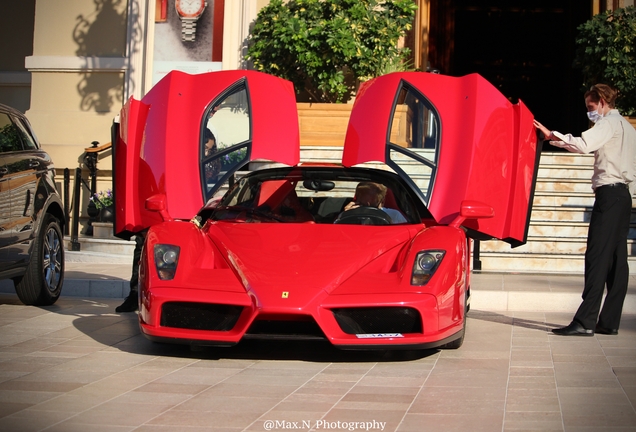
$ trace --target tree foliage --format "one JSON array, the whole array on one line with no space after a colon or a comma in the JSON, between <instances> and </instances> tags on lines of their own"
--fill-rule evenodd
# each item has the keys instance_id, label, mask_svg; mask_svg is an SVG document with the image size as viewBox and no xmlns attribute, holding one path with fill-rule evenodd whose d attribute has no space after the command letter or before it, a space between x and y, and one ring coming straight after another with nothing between
<instances>
[{"instance_id":1,"label":"tree foliage","mask_svg":"<svg viewBox=\"0 0 636 432\"><path fill-rule=\"evenodd\" d=\"M636 115L636 9L633 5L627 8L621 8L596 15L590 20L578 27L579 34L576 39L577 51L574 66L582 69L585 89L588 90L590 86L599 83L604 83L615 86L619 91L619 97L616 102L617 107L623 115L632 116Z\"/></svg>"},{"instance_id":2,"label":"tree foliage","mask_svg":"<svg viewBox=\"0 0 636 432\"><path fill-rule=\"evenodd\" d=\"M315 101L338 102L346 101L355 90L358 83L379 75L389 67L394 69L396 64L402 62L409 53L409 49L398 49L398 40L411 28L416 6L412 0L288 0L273 0L259 12L249 39L246 59L252 62L255 69L293 81L297 91L306 90Z\"/></svg>"}]
</instances>

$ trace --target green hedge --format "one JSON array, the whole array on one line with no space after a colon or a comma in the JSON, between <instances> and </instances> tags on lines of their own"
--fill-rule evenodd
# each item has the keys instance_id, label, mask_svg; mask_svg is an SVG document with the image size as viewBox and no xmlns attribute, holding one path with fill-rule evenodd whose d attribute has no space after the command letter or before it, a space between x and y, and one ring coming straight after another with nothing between
<instances>
[{"instance_id":1,"label":"green hedge","mask_svg":"<svg viewBox=\"0 0 636 432\"><path fill-rule=\"evenodd\" d=\"M360 82L382 74L387 71L399 69L410 52L406 49L398 50L398 40L411 28L416 6L412 0L292 0L288 1L272 0L258 15L248 41L248 50L245 58L253 63L254 68L292 81L299 92L305 89L314 101L327 102L346 102L354 92Z\"/></svg>"},{"instance_id":2,"label":"green hedge","mask_svg":"<svg viewBox=\"0 0 636 432\"><path fill-rule=\"evenodd\" d=\"M615 86L620 92L616 104L622 115L631 116L636 116L636 9L633 5L627 8L621 8L596 15L590 20L578 27L579 33L576 39L577 51L574 66L582 69L584 81L584 90L588 90L590 86L599 83L604 83Z\"/></svg>"}]
</instances>

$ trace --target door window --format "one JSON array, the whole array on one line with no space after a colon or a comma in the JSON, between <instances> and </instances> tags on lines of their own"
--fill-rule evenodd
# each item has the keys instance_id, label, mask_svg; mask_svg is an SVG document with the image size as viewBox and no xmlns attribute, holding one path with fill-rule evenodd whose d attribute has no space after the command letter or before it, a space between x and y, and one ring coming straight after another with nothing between
<instances>
[{"instance_id":1,"label":"door window","mask_svg":"<svg viewBox=\"0 0 636 432\"><path fill-rule=\"evenodd\" d=\"M7 113L0 113L0 153L3 153L23 150L24 133L12 120L12 119Z\"/></svg>"},{"instance_id":2,"label":"door window","mask_svg":"<svg viewBox=\"0 0 636 432\"><path fill-rule=\"evenodd\" d=\"M27 126L22 119L16 119L16 125L20 130L23 140L22 144L23 144L24 149L33 150L38 149L34 139L31 134L30 130Z\"/></svg>"},{"instance_id":3,"label":"door window","mask_svg":"<svg viewBox=\"0 0 636 432\"><path fill-rule=\"evenodd\" d=\"M208 200L218 188L231 174L246 163L249 159L248 150L251 137L251 127L248 94L244 82L211 103L206 110L205 118L201 140L201 157L205 199Z\"/></svg>"},{"instance_id":4,"label":"door window","mask_svg":"<svg viewBox=\"0 0 636 432\"><path fill-rule=\"evenodd\" d=\"M390 141L387 158L387 164L395 170L404 174L420 192L425 202L429 200L437 164L440 139L440 116L430 101L417 91L403 83L399 89L390 127L389 140Z\"/></svg>"}]
</instances>

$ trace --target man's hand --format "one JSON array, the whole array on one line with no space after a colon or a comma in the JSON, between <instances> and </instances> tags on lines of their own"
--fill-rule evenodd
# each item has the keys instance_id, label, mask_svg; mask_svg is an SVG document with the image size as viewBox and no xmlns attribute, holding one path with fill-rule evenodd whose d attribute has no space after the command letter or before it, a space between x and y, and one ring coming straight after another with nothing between
<instances>
[{"instance_id":1,"label":"man's hand","mask_svg":"<svg viewBox=\"0 0 636 432\"><path fill-rule=\"evenodd\" d=\"M554 138L552 132L539 122L536 120L533 121L535 127L541 131L544 136L544 140L551 140Z\"/></svg>"},{"instance_id":2,"label":"man's hand","mask_svg":"<svg viewBox=\"0 0 636 432\"><path fill-rule=\"evenodd\" d=\"M360 206L353 201L352 201L345 206L343 211L347 211L352 209L357 208Z\"/></svg>"}]
</instances>

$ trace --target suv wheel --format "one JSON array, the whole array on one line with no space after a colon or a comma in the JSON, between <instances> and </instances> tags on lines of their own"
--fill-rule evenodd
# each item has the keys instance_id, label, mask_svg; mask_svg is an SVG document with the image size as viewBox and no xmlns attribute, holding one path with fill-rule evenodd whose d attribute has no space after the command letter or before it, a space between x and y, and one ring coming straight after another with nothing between
<instances>
[{"instance_id":1,"label":"suv wheel","mask_svg":"<svg viewBox=\"0 0 636 432\"><path fill-rule=\"evenodd\" d=\"M59 221L54 217L47 214L44 219L42 228L33 246L31 260L23 277L14 279L16 293L23 303L29 305L51 305L56 302L60 295L64 276L64 254L63 241Z\"/></svg>"}]
</instances>

